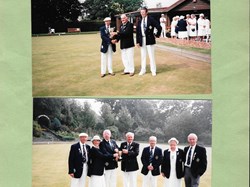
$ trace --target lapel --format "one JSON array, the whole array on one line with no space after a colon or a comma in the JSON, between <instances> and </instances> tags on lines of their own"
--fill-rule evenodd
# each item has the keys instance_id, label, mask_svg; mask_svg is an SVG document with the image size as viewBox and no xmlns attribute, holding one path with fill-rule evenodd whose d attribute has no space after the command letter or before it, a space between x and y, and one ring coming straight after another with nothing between
<instances>
[{"instance_id":1,"label":"lapel","mask_svg":"<svg viewBox=\"0 0 250 187\"><path fill-rule=\"evenodd\" d=\"M194 160L197 152L198 145L196 144L195 148L193 153L192 160Z\"/></svg>"},{"instance_id":2,"label":"lapel","mask_svg":"<svg viewBox=\"0 0 250 187\"><path fill-rule=\"evenodd\" d=\"M81 150L81 146L79 142L78 141L77 148L79 152L83 152Z\"/></svg>"},{"instance_id":3,"label":"lapel","mask_svg":"<svg viewBox=\"0 0 250 187\"><path fill-rule=\"evenodd\" d=\"M112 148L110 144L108 144L110 143L105 140L104 141L105 141L106 148L112 151ZM110 140L111 145L112 143L112 141Z\"/></svg>"},{"instance_id":4,"label":"lapel","mask_svg":"<svg viewBox=\"0 0 250 187\"><path fill-rule=\"evenodd\" d=\"M121 28L122 32L124 32L125 31L128 24L128 21L124 26L122 23Z\"/></svg>"}]
</instances>

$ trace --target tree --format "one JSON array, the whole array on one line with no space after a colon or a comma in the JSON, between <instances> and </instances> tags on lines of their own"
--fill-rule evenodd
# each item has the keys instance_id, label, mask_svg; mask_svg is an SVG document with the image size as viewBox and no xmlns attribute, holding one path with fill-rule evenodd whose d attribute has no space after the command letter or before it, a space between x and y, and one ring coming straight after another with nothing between
<instances>
[{"instance_id":1,"label":"tree","mask_svg":"<svg viewBox=\"0 0 250 187\"><path fill-rule=\"evenodd\" d=\"M96 123L96 120L94 111L92 111L91 107L90 109L90 104L86 102L84 104L84 109L82 113L82 129L86 129L86 130L90 135L92 132L92 130Z\"/></svg>"},{"instance_id":2,"label":"tree","mask_svg":"<svg viewBox=\"0 0 250 187\"><path fill-rule=\"evenodd\" d=\"M65 21L69 22L70 21L76 21L79 15L81 15L82 6L80 2L77 0L32 0L31 4L32 14L32 24L34 25L47 26L47 27L52 26L57 22Z\"/></svg>"},{"instance_id":3,"label":"tree","mask_svg":"<svg viewBox=\"0 0 250 187\"><path fill-rule=\"evenodd\" d=\"M115 123L115 115L114 115L110 106L111 105L109 105L105 103L105 104L102 105L101 110L101 117L103 121L105 129L108 126L113 126Z\"/></svg>"},{"instance_id":4,"label":"tree","mask_svg":"<svg viewBox=\"0 0 250 187\"><path fill-rule=\"evenodd\" d=\"M142 5L143 1L144 0L114 0L118 3L119 3L122 10L121 14L122 13L124 13L138 10Z\"/></svg>"},{"instance_id":5,"label":"tree","mask_svg":"<svg viewBox=\"0 0 250 187\"><path fill-rule=\"evenodd\" d=\"M84 7L87 15L88 15L91 20L102 19L105 17L110 16L111 9L112 1L108 0L86 0L83 4Z\"/></svg>"},{"instance_id":6,"label":"tree","mask_svg":"<svg viewBox=\"0 0 250 187\"><path fill-rule=\"evenodd\" d=\"M85 12L89 17L89 19L94 20L98 19L102 19L105 17L110 16L111 18L115 16L114 15L128 12L135 11L139 9L139 7L141 7L143 0L111 0L113 1L107 0L86 0L83 4L84 10L87 12Z\"/></svg>"},{"instance_id":7,"label":"tree","mask_svg":"<svg viewBox=\"0 0 250 187\"><path fill-rule=\"evenodd\" d=\"M129 111L126 106L125 107L121 107L121 108L117 116L117 123L116 127L117 126L119 130L122 134L127 131L131 131L133 129L131 129L134 123L134 120L131 115Z\"/></svg>"}]
</instances>

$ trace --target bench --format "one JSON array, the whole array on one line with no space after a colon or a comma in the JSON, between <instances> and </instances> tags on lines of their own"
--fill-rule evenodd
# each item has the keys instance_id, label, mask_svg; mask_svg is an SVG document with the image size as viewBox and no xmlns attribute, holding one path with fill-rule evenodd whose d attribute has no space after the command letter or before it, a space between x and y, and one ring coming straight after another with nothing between
<instances>
[{"instance_id":1,"label":"bench","mask_svg":"<svg viewBox=\"0 0 250 187\"><path fill-rule=\"evenodd\" d=\"M79 28L67 28L67 32L81 32L81 29Z\"/></svg>"}]
</instances>

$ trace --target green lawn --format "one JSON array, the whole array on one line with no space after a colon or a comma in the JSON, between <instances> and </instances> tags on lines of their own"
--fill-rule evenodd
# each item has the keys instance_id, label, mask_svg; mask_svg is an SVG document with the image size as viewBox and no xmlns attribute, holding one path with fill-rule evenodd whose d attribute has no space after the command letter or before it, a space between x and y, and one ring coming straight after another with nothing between
<instances>
[{"instance_id":1,"label":"green lawn","mask_svg":"<svg viewBox=\"0 0 250 187\"><path fill-rule=\"evenodd\" d=\"M147 67L147 74L143 76L138 76L140 69L140 50L136 47L134 56L135 62L135 71L136 75L134 77L122 76L123 68L119 46L120 44L117 45L117 51L113 57L113 69L116 74L114 77L108 76L100 79L100 46L101 40L98 32L97 34L87 34L71 35L51 36L33 37L32 42L33 96L161 96L177 94L211 94L211 64L185 57L180 54L176 54L168 51L163 51L157 48L155 52L157 68L157 77L152 77L149 71L149 64Z\"/></svg>"},{"instance_id":2,"label":"green lawn","mask_svg":"<svg viewBox=\"0 0 250 187\"><path fill-rule=\"evenodd\" d=\"M67 143L60 144L53 144L33 145L32 148L32 187L68 187L70 183L70 177L67 173L68 169L67 161L70 147L71 144ZM211 154L212 151L210 147L207 148L208 166L207 170L200 180L200 187L211 187ZM117 179L118 184L117 187L123 186L123 174L120 168L120 162L117 170L118 174ZM142 175L138 169L137 181L139 181L137 186L141 186L142 180ZM158 175L158 187L163 186L163 177ZM140 143L140 154L144 148L149 144ZM164 151L167 147L167 145L162 144L158 144ZM140 155L138 157L139 168L141 169L142 165L141 166ZM184 187L184 179L182 185ZM119 141L117 145L120 145ZM181 145L180 148L184 148Z\"/></svg>"}]
</instances>

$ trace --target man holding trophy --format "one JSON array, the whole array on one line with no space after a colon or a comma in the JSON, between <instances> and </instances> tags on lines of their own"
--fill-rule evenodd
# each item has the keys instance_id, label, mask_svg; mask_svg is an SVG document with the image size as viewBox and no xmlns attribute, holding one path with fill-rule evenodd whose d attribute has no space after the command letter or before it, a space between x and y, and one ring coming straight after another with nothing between
<instances>
[{"instance_id":1,"label":"man holding trophy","mask_svg":"<svg viewBox=\"0 0 250 187\"><path fill-rule=\"evenodd\" d=\"M122 24L119 31L111 33L111 35L112 35L117 37L117 42L120 41L121 56L124 67L124 70L122 74L123 75L129 74L130 78L132 76L134 76L134 49L135 43L134 45L133 30L133 24L128 21L128 18L125 13L121 15L121 20Z\"/></svg>"},{"instance_id":2,"label":"man holding trophy","mask_svg":"<svg viewBox=\"0 0 250 187\"><path fill-rule=\"evenodd\" d=\"M101 46L101 50L100 48L101 54L101 77L103 78L106 74L106 67L108 67L108 74L112 76L116 75L113 73L112 64L112 56L114 51L115 53L116 49L116 40L112 38L111 34L109 33L113 32L111 28L110 29L111 19L110 17L106 17L103 21L105 22L105 25L100 28L100 33L102 41Z\"/></svg>"},{"instance_id":3,"label":"man holding trophy","mask_svg":"<svg viewBox=\"0 0 250 187\"><path fill-rule=\"evenodd\" d=\"M107 160L105 163L105 172L104 176L105 176L106 187L116 187L117 179L117 175L116 168L118 167L118 163L117 163L119 156L118 156L117 157L110 160ZM119 150L118 150L119 148L115 140L111 139L111 131L107 129L103 131L103 140L100 144L100 148L103 153L107 155L112 155L116 154L118 155Z\"/></svg>"}]
</instances>

